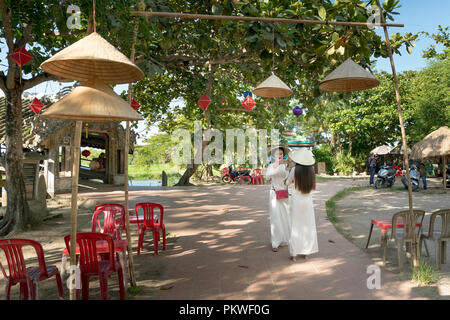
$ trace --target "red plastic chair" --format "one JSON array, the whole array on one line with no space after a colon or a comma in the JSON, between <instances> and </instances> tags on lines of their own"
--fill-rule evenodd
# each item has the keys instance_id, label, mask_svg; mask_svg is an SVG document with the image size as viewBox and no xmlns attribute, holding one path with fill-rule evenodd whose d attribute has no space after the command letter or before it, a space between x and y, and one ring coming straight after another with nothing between
<instances>
[{"instance_id":1,"label":"red plastic chair","mask_svg":"<svg viewBox=\"0 0 450 320\"><path fill-rule=\"evenodd\" d=\"M160 237L160 232L162 232L163 238L163 250L166 250L166 232L165 227L163 223L164 209L162 205L155 203L139 203L135 205L136 216L138 219L138 212L141 207L144 214L144 220L143 224L138 224L139 231L138 250L138 254L140 254L140 250L143 248L143 244L144 236L146 230L152 230L153 234L154 248L155 254L158 254L158 244ZM155 207L159 209L159 217L154 211Z\"/></svg>"},{"instance_id":2,"label":"red plastic chair","mask_svg":"<svg viewBox=\"0 0 450 320\"><path fill-rule=\"evenodd\" d=\"M252 184L265 184L264 175L262 175L262 170L258 168L253 170L252 179Z\"/></svg>"},{"instance_id":3,"label":"red plastic chair","mask_svg":"<svg viewBox=\"0 0 450 320\"><path fill-rule=\"evenodd\" d=\"M396 171L396 172L395 176L398 177L402 177L403 175L403 171L402 166L393 166L393 167Z\"/></svg>"},{"instance_id":4,"label":"red plastic chair","mask_svg":"<svg viewBox=\"0 0 450 320\"><path fill-rule=\"evenodd\" d=\"M59 296L60 299L64 299L62 284L60 273L56 266L46 266L42 245L36 241L25 239L4 239L0 241L0 248L4 251L8 265L9 277L0 262L0 267L6 280L6 299L10 300L10 291L12 286L18 283L20 284L20 298L28 301L28 293L30 293L30 298L34 300L38 299L38 282L55 276L57 284ZM29 245L35 249L39 264L39 267L26 267L25 260L23 256L22 247Z\"/></svg>"},{"instance_id":5,"label":"red plastic chair","mask_svg":"<svg viewBox=\"0 0 450 320\"><path fill-rule=\"evenodd\" d=\"M123 272L118 255L119 254L114 255L114 244L112 236L106 234L91 232L84 233L77 233L77 243L79 247L80 255L79 259L80 263L80 272L82 288L82 300L88 300L89 294L89 280L91 276L99 276L100 285L101 299L106 301L108 298L108 278L114 273L118 272L118 277L120 293L120 299L125 300L125 294L123 276ZM99 241L106 241L109 248L109 259L106 261L99 259L99 254L97 253L96 242ZM70 253L70 240L71 236L67 234L64 238L68 252Z\"/></svg>"},{"instance_id":6,"label":"red plastic chair","mask_svg":"<svg viewBox=\"0 0 450 320\"><path fill-rule=\"evenodd\" d=\"M109 204L101 204L96 206L92 219L92 232L97 232L109 234L115 239L121 239L121 235L123 230L127 232L126 228L125 219L125 209L123 205L119 204L107 203ZM104 213L103 226L101 225L101 221L98 216L102 213ZM117 217L117 213L119 213L119 217ZM98 231L96 230L98 225Z\"/></svg>"}]
</instances>

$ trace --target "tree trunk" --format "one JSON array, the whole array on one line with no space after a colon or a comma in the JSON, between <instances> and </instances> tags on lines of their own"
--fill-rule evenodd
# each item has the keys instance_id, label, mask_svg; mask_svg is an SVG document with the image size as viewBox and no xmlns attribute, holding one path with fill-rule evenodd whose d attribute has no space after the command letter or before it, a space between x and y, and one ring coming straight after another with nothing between
<instances>
[{"instance_id":1,"label":"tree trunk","mask_svg":"<svg viewBox=\"0 0 450 320\"><path fill-rule=\"evenodd\" d=\"M185 171L182 176L179 180L175 185L176 186L186 186L191 184L189 180L190 180L190 178L196 171L199 165L197 164L191 164L193 165L188 165L187 169Z\"/></svg>"},{"instance_id":2,"label":"tree trunk","mask_svg":"<svg viewBox=\"0 0 450 320\"><path fill-rule=\"evenodd\" d=\"M189 181L191 176L197 171L199 164L190 164L179 180L175 186L184 186L191 185ZM209 97L211 97L212 93L213 75L217 67L209 62L208 67L209 76L208 78L208 82L206 86L206 92ZM207 124L207 129L208 131L211 127L210 114L207 108L204 112L205 119ZM203 149L208 145L209 141L202 140L202 146L201 150L197 150L203 154Z\"/></svg>"},{"instance_id":3,"label":"tree trunk","mask_svg":"<svg viewBox=\"0 0 450 320\"><path fill-rule=\"evenodd\" d=\"M349 153L351 157L352 154L352 146L354 137L352 133L349 137Z\"/></svg>"},{"instance_id":4,"label":"tree trunk","mask_svg":"<svg viewBox=\"0 0 450 320\"><path fill-rule=\"evenodd\" d=\"M213 177L213 173L212 166L211 164L206 164L205 166L207 167L205 169L206 179L207 180L212 177Z\"/></svg>"},{"instance_id":5,"label":"tree trunk","mask_svg":"<svg viewBox=\"0 0 450 320\"><path fill-rule=\"evenodd\" d=\"M191 176L196 172L198 167L199 167L199 164L192 163L194 164L189 164L187 168L180 179L179 180L175 185L176 186L186 186L191 184L189 180L190 180ZM203 151L209 142L204 140L202 142L202 148L196 152L198 152L204 153L203 152Z\"/></svg>"},{"instance_id":6,"label":"tree trunk","mask_svg":"<svg viewBox=\"0 0 450 320\"><path fill-rule=\"evenodd\" d=\"M21 230L29 224L33 223L33 216L26 199L26 192L23 171L23 151L22 128L22 92L18 89L5 91L6 99L6 112L5 116L6 130L6 145L5 166L6 176L7 206L6 213L0 224L0 235L3 236L17 229Z\"/></svg>"}]
</instances>

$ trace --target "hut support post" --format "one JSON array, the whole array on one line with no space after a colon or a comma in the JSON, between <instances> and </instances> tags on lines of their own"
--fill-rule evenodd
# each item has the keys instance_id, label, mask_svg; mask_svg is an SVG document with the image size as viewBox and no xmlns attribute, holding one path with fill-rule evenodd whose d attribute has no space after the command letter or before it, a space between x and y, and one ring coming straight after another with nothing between
<instances>
[{"instance_id":1,"label":"hut support post","mask_svg":"<svg viewBox=\"0 0 450 320\"><path fill-rule=\"evenodd\" d=\"M442 169L443 177L443 185L444 193L448 192L447 191L446 175L447 165L447 157L445 154L442 159L443 171Z\"/></svg>"},{"instance_id":2,"label":"hut support post","mask_svg":"<svg viewBox=\"0 0 450 320\"><path fill-rule=\"evenodd\" d=\"M394 82L399 121L400 123L402 137L402 141L404 153L404 167L406 170L408 185L409 207L410 215L410 230L415 230L415 223L416 225L415 217L413 209L412 192L412 187L409 170L408 149L407 150L406 134L402 117L401 105L401 101L398 83L394 61L389 37L382 8L379 0L377 0L377 4L380 10L381 23L383 24L384 33L386 40L387 49L389 56ZM413 264L414 268L418 267L418 257L419 255L417 241L417 236L416 232L412 232L412 236Z\"/></svg>"},{"instance_id":3,"label":"hut support post","mask_svg":"<svg viewBox=\"0 0 450 320\"><path fill-rule=\"evenodd\" d=\"M71 228L70 251L70 278L77 282L77 279L75 279L76 271L76 236L77 232L78 194L78 185L80 162L80 147L81 141L82 121L76 121L75 134L73 140L73 156L72 179L72 188L71 209L72 207L71 216ZM73 285L69 287L70 295L70 300L76 300L76 292Z\"/></svg>"}]
</instances>

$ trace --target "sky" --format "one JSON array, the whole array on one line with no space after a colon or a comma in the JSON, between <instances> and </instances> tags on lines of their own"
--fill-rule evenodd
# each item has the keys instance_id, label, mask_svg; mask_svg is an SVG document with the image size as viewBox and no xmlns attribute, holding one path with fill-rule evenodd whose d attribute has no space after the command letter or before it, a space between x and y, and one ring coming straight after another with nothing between
<instances>
[{"instance_id":1,"label":"sky","mask_svg":"<svg viewBox=\"0 0 450 320\"><path fill-rule=\"evenodd\" d=\"M425 31L431 34L436 33L438 29L438 25L445 27L450 25L450 0L400 0L402 7L398 9L399 15L395 15L395 23L401 23L405 25L403 28L388 28L389 36L397 32L401 34L408 32L415 34L421 31ZM428 38L422 37L414 43L417 45L412 49L412 54L407 53L404 47L401 51L401 56L394 54L394 60L397 73L408 70L420 70L426 66L427 61L421 57L422 51L428 47L434 41ZM49 94L56 93L59 89L59 82L49 81L26 91L32 94ZM143 139L153 134L157 133L157 129L154 125L147 133L145 121L140 121L137 131L141 137L137 140L139 145ZM376 64L375 70L382 71L392 72L390 62L388 58L378 58ZM4 44L0 44L0 70L5 70L4 59L7 51ZM118 85L114 89L119 95L123 90L127 90L128 84ZM376 28L375 32L384 38L384 33L382 28ZM62 86L66 86L70 84L62 84Z\"/></svg>"}]
</instances>

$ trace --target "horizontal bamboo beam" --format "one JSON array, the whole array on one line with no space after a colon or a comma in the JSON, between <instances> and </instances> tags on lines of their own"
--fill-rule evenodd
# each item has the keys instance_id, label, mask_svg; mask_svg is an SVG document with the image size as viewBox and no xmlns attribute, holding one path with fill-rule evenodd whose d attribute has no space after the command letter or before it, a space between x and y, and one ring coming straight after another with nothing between
<instances>
[{"instance_id":1,"label":"horizontal bamboo beam","mask_svg":"<svg viewBox=\"0 0 450 320\"><path fill-rule=\"evenodd\" d=\"M203 14L192 14L172 12L158 12L136 11L132 11L131 16L159 17L164 18L198 19L215 20L247 21L252 21L272 23L280 22L285 23L319 24L326 25L358 26L367 26L373 24L364 22L356 22L334 21L310 20L298 19L278 18L260 17L238 16L211 15ZM404 24L382 23L374 24L373 25L383 27L404 27Z\"/></svg>"}]
</instances>

